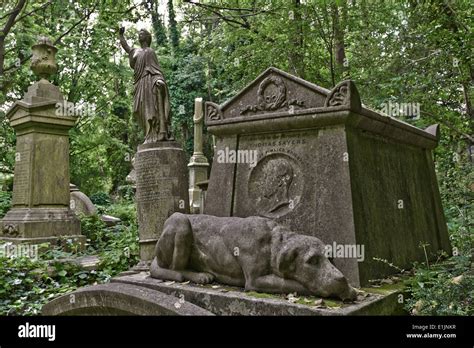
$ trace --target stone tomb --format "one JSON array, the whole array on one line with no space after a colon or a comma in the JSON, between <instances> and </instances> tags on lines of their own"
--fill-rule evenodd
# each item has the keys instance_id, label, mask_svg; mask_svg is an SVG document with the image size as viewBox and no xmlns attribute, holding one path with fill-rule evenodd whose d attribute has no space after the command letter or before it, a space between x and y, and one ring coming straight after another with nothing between
<instances>
[{"instance_id":1,"label":"stone tomb","mask_svg":"<svg viewBox=\"0 0 474 348\"><path fill-rule=\"evenodd\" d=\"M439 135L438 126L432 126L424 131L405 123L362 107L357 89L351 80L343 81L330 91L274 68L269 68L233 98L221 105L207 102L205 108L205 121L209 132L216 136L215 155L210 176L205 214L244 217L257 215L272 218L303 234L316 236L333 248L334 262L354 286L364 286L372 279L382 278L396 270L376 258L383 259L405 269L410 269L413 261L423 261L425 256L419 243L427 243L427 253L432 258L439 249L450 253L450 246L433 164L431 150L437 146Z\"/></svg>"}]
</instances>

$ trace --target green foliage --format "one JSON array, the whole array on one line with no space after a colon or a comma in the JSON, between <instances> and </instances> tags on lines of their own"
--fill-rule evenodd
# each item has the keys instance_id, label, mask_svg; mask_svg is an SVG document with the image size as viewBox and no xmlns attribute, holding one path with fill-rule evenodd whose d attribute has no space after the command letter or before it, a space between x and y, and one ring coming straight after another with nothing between
<instances>
[{"instance_id":1,"label":"green foliage","mask_svg":"<svg viewBox=\"0 0 474 348\"><path fill-rule=\"evenodd\" d=\"M126 184L128 185L123 185L118 187L117 192L119 196L119 198L124 200L127 201L132 202L134 198L135 192L135 190L134 185L132 185Z\"/></svg>"},{"instance_id":2,"label":"green foliage","mask_svg":"<svg viewBox=\"0 0 474 348\"><path fill-rule=\"evenodd\" d=\"M123 205L116 204L107 208L107 212L122 219L121 224L111 227L106 228L105 225L98 216L81 217L81 226L83 226L83 232L91 242L88 248L88 253L99 253L101 261L99 269L109 276L113 276L128 269L139 261L138 256L139 251L138 240L138 230L136 222L136 212L133 204Z\"/></svg>"},{"instance_id":3,"label":"green foliage","mask_svg":"<svg viewBox=\"0 0 474 348\"><path fill-rule=\"evenodd\" d=\"M26 257L12 257L8 253L4 243L0 249L0 300L0 315L39 315L42 306L53 299L83 286L106 282L112 277L121 272L129 269L139 261L138 252L138 234L135 217L132 208L128 206L121 207L117 205L110 209L115 212L124 211L122 217L128 222L108 229L98 216L81 217L82 232L88 238L88 245L85 251L80 252L69 247L51 247L47 244L40 245L38 251L38 258L34 259ZM101 259L97 270L86 271L75 264L66 261L74 257L97 254Z\"/></svg>"},{"instance_id":4,"label":"green foliage","mask_svg":"<svg viewBox=\"0 0 474 348\"><path fill-rule=\"evenodd\" d=\"M471 259L467 256L459 256L451 258L448 262L435 264L428 268L426 265L415 265L415 273L408 283L408 287L410 295L405 304L406 309L415 315L466 315L470 316L474 315L474 276L471 269Z\"/></svg>"},{"instance_id":5,"label":"green foliage","mask_svg":"<svg viewBox=\"0 0 474 348\"><path fill-rule=\"evenodd\" d=\"M179 35L180 37L179 31L177 27L177 23L176 21L173 0L168 0L168 11L169 31L169 35L173 49L177 49L179 46Z\"/></svg>"},{"instance_id":6,"label":"green foliage","mask_svg":"<svg viewBox=\"0 0 474 348\"><path fill-rule=\"evenodd\" d=\"M12 193L9 191L0 191L0 218L2 218L7 212L10 208L11 207L11 203Z\"/></svg>"},{"instance_id":7,"label":"green foliage","mask_svg":"<svg viewBox=\"0 0 474 348\"><path fill-rule=\"evenodd\" d=\"M89 244L93 246L91 251L99 250L99 248L105 245L107 241L106 225L101 219L99 215L95 215L87 216L82 215L80 218L81 222L81 230L83 235L90 241Z\"/></svg>"},{"instance_id":8,"label":"green foliage","mask_svg":"<svg viewBox=\"0 0 474 348\"><path fill-rule=\"evenodd\" d=\"M99 269L110 278L121 272L129 270L130 268L138 263L139 258L138 230L136 225L131 225L127 226L119 225L113 228L108 236L109 238L105 247L101 251L100 255L101 261Z\"/></svg>"},{"instance_id":9,"label":"green foliage","mask_svg":"<svg viewBox=\"0 0 474 348\"><path fill-rule=\"evenodd\" d=\"M72 263L60 262L59 259L72 256L72 254L65 252L58 248L48 249L48 245L40 245L38 253L39 257L37 260L27 257L9 257L4 253L0 254L0 261L3 265L0 269L0 315L38 315L43 305L54 298L74 290L79 287L108 279L109 275L105 272L85 271Z\"/></svg>"},{"instance_id":10,"label":"green foliage","mask_svg":"<svg viewBox=\"0 0 474 348\"><path fill-rule=\"evenodd\" d=\"M121 219L123 225L137 225L136 214L136 206L134 202L125 202L123 203L109 205L105 211L106 215L107 214Z\"/></svg>"},{"instance_id":11,"label":"green foliage","mask_svg":"<svg viewBox=\"0 0 474 348\"><path fill-rule=\"evenodd\" d=\"M90 196L91 201L96 205L104 206L110 204L111 202L110 198L108 194L104 192L96 192Z\"/></svg>"},{"instance_id":12,"label":"green foliage","mask_svg":"<svg viewBox=\"0 0 474 348\"><path fill-rule=\"evenodd\" d=\"M421 128L437 122L441 125L441 140L434 157L452 245L459 254L444 263L416 265L415 280L408 285L413 297L406 307L418 314L472 314L466 301L472 288L467 259L472 255L474 179L471 154L473 121L472 28L473 7L469 1L303 1L269 0L224 0L219 2L167 0L168 28L163 23L164 11L157 0L135 1L62 1L47 3L29 1L5 39L3 70L0 79L0 173L13 174L15 151L15 135L4 114L14 101L20 98L35 79L29 68L29 55L38 35L46 35L57 41L59 70L53 80L70 102L96 105L93 114L80 115L76 126L70 133L70 158L71 180L98 205L99 211L123 219L119 228L106 228L98 217L82 219L83 231L91 241L87 252L109 249L106 270L124 269L127 258L132 263L134 257L123 258L127 242L136 245L136 217L131 199L133 190L124 181L131 168L131 159L143 135L132 115L133 72L129 65L127 56L117 44L117 27L124 21L134 24L151 19L154 36L154 47L170 89L174 133L188 153L192 153L194 98L199 97L222 104L269 66L275 66L329 89L343 79L350 78L355 81L364 104L377 110L387 102L420 103L421 119L401 119ZM5 265L21 273L33 264L19 260L6 261ZM11 193L0 192L0 217L10 208ZM47 296L51 285L62 278L47 277L37 282ZM136 46L137 27L133 25L125 31L129 44ZM212 160L212 145L209 136L205 135L205 154ZM33 313L35 308L12 308L11 313ZM29 291L41 291L19 284L19 296ZM111 205L110 195L117 194L124 200ZM28 294L27 306L32 298L42 302L45 296ZM77 286L74 274L67 271L71 279L67 286ZM5 3L5 13L9 13L16 2ZM458 284L449 281L462 275L464 279ZM339 58L347 58L345 66ZM13 302L4 305L7 311ZM458 299L459 305L449 306ZM6 16L0 22L5 25Z\"/></svg>"},{"instance_id":13,"label":"green foliage","mask_svg":"<svg viewBox=\"0 0 474 348\"><path fill-rule=\"evenodd\" d=\"M433 264L414 264L414 275L407 284L407 289L411 296L404 305L406 309L415 315L474 315L474 261L473 256L474 236L473 232L474 222L474 216L468 213L473 211L473 204L461 207L452 206L447 210L448 225L450 233L450 238L453 249L453 257L443 262L437 262Z\"/></svg>"}]
</instances>

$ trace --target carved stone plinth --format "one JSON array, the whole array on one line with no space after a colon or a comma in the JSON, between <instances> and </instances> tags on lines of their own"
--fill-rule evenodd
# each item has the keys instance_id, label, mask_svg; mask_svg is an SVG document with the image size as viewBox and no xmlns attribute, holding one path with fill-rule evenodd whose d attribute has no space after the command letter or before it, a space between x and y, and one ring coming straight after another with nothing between
<instances>
[{"instance_id":1,"label":"carved stone plinth","mask_svg":"<svg viewBox=\"0 0 474 348\"><path fill-rule=\"evenodd\" d=\"M30 87L23 100L17 101L7 113L11 126L16 130L17 140L15 158L15 164L12 208L0 222L0 239L16 243L23 242L37 243L50 242L54 243L59 236L75 240L81 243L85 242L85 237L81 235L80 223L70 209L69 174L69 143L68 130L74 126L77 118L57 114L55 104L63 99L58 87L43 79Z\"/></svg>"},{"instance_id":2,"label":"carved stone plinth","mask_svg":"<svg viewBox=\"0 0 474 348\"><path fill-rule=\"evenodd\" d=\"M140 262L138 269L146 268L151 261L156 243L162 231L165 220L174 212L189 212L188 183L187 161L185 153L176 141L163 141L154 143L143 144L139 146L135 158L134 167L136 171L136 195L140 250Z\"/></svg>"}]
</instances>

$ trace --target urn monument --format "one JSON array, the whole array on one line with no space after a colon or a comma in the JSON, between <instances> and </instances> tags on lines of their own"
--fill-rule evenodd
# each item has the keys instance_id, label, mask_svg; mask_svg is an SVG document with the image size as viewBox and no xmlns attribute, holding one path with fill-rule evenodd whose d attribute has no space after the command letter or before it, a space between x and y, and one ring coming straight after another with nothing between
<instances>
[{"instance_id":1,"label":"urn monument","mask_svg":"<svg viewBox=\"0 0 474 348\"><path fill-rule=\"evenodd\" d=\"M26 242L35 244L46 242L55 243L59 237L65 237L82 244L86 239L81 234L80 222L70 208L69 175L69 138L68 131L76 124L76 118L58 113L56 105L64 100L59 88L47 80L57 71L55 56L57 51L48 38L42 37L32 48L33 53L31 69L41 79L29 87L23 99L15 102L6 115L15 131L17 139L16 146L12 208L0 222L0 239L16 243Z\"/></svg>"}]
</instances>

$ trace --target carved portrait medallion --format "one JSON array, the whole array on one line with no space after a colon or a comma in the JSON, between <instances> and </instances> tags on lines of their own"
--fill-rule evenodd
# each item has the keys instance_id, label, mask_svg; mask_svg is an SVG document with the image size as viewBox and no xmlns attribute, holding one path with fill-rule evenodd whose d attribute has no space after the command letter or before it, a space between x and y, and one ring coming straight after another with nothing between
<instances>
[{"instance_id":1,"label":"carved portrait medallion","mask_svg":"<svg viewBox=\"0 0 474 348\"><path fill-rule=\"evenodd\" d=\"M250 200L251 200L258 215L271 218L278 218L287 214L296 208L300 201L303 190L303 178L300 167L296 160L287 154L283 153L271 153L262 158L250 172L248 187Z\"/></svg>"}]
</instances>

